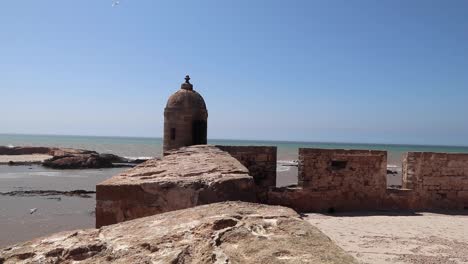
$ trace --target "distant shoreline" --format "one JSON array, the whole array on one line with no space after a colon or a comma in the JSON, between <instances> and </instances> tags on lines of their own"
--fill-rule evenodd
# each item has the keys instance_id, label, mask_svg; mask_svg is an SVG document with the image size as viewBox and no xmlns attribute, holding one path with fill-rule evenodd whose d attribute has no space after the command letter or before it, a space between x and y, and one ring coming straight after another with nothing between
<instances>
[{"instance_id":1,"label":"distant shoreline","mask_svg":"<svg viewBox=\"0 0 468 264\"><path fill-rule=\"evenodd\" d=\"M99 153L110 153L123 157L162 157L162 138L128 137L82 136L52 135L7 134L0 134L0 145L11 146L42 146L62 148L87 149L95 151ZM207 143L215 145L228 145L247 146L251 145L266 146L277 146L277 160L298 160L298 148L339 149L383 150L388 152L388 164L401 167L403 155L407 152L431 152L454 153L468 153L468 147L458 146L434 146L412 145L382 144L348 143L318 143L304 142L282 141L252 140L239 140L229 139L225 140L215 139L209 139Z\"/></svg>"},{"instance_id":2,"label":"distant shoreline","mask_svg":"<svg viewBox=\"0 0 468 264\"><path fill-rule=\"evenodd\" d=\"M358 146L365 145L379 145L383 146L406 147L432 147L439 148L437 147L460 148L468 148L468 145L458 144L438 144L440 143L432 144L410 143L367 142L357 142L349 141L351 142L339 141L330 141L326 140L324 141L302 140L291 140L269 139L249 139L219 138L209 138L208 142L210 145L210 141L215 142L222 141L241 142L239 141L248 142L276 143L297 144L319 144L342 145L354 145ZM62 134L39 134L17 133L0 133L0 136L21 136L44 137L66 137L93 138L139 139L146 140L161 140L163 136L150 137L152 136L140 136L96 135L84 135Z\"/></svg>"}]
</instances>

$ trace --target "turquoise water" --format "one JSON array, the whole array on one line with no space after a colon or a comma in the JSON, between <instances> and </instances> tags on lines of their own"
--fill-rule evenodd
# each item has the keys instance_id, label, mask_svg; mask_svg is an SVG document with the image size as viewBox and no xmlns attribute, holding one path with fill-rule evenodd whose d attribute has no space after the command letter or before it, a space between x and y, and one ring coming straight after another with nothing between
<instances>
[{"instance_id":1,"label":"turquoise water","mask_svg":"<svg viewBox=\"0 0 468 264\"><path fill-rule=\"evenodd\" d=\"M93 150L103 153L111 153L122 156L131 157L154 157L161 156L162 148L162 138L115 137L81 136L37 135L20 135L0 134L0 145L4 145L23 146L27 145L34 146L49 146L79 148ZM230 145L245 145L278 146L278 160L288 160L297 159L298 148L357 149L386 150L389 156L389 163L397 165L401 163L401 157L405 152L412 151L446 152L457 153L468 153L468 147L446 146L397 145L387 144L367 144L345 143L296 142L272 141L237 140L231 140L213 139L208 142L209 144Z\"/></svg>"}]
</instances>

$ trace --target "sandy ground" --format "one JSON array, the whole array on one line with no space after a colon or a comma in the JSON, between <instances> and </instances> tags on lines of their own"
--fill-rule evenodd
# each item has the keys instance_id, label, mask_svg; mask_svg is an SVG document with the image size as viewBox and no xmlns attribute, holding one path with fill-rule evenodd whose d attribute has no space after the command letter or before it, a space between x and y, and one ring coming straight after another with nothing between
<instances>
[{"instance_id":1,"label":"sandy ground","mask_svg":"<svg viewBox=\"0 0 468 264\"><path fill-rule=\"evenodd\" d=\"M372 213L357 215L343 215L331 216L320 214L308 214L306 219L321 230L346 251L352 255L362 263L419 263L423 264L442 263L468 263L468 217L467 212L452 213L445 214L425 213L392 214Z\"/></svg>"},{"instance_id":2,"label":"sandy ground","mask_svg":"<svg viewBox=\"0 0 468 264\"><path fill-rule=\"evenodd\" d=\"M52 156L40 154L35 154L31 155L0 155L0 164L6 164L11 161L18 163L37 163L42 162L47 159L52 158Z\"/></svg>"}]
</instances>

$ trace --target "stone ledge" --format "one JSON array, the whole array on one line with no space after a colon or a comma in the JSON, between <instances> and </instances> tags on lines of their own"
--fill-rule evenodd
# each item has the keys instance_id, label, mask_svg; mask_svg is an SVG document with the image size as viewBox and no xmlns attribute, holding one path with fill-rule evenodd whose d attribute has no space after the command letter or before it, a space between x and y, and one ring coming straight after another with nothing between
<instances>
[{"instance_id":1,"label":"stone ledge","mask_svg":"<svg viewBox=\"0 0 468 264\"><path fill-rule=\"evenodd\" d=\"M132 169L126 171L101 183L96 186L96 227L102 226L160 213L216 202L237 200L244 201L256 201L256 191L254 182L247 169L238 161L227 153L213 146L205 145L187 147L171 151L162 160L150 160Z\"/></svg>"}]
</instances>

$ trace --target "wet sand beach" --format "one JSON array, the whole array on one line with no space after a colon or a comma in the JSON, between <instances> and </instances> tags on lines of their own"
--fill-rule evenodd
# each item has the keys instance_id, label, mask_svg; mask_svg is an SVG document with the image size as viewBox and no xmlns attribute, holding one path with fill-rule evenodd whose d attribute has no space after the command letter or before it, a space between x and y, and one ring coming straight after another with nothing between
<instances>
[{"instance_id":1,"label":"wet sand beach","mask_svg":"<svg viewBox=\"0 0 468 264\"><path fill-rule=\"evenodd\" d=\"M95 218L94 214L95 200L95 195L91 194L88 199L77 196L56 195L48 196L34 195L16 196L0 195L0 248L5 246L60 231L94 227ZM0 165L0 193L19 191L44 190L54 190L61 191L82 190L95 191L96 184L124 170L124 168L78 170L51 170L38 165L24 166L12 166ZM35 212L31 214L30 209L37 208Z\"/></svg>"}]
</instances>

